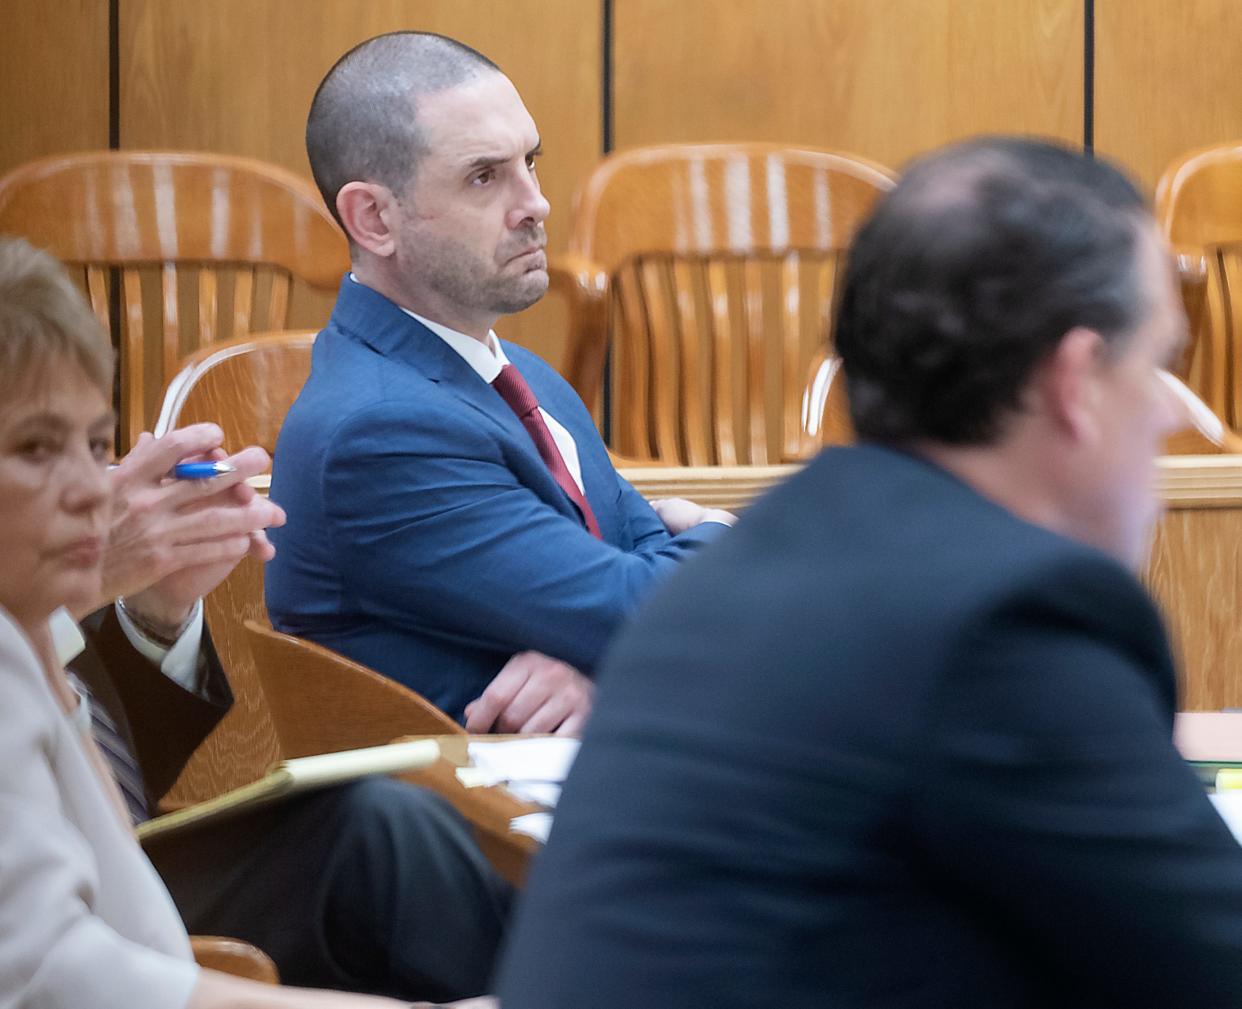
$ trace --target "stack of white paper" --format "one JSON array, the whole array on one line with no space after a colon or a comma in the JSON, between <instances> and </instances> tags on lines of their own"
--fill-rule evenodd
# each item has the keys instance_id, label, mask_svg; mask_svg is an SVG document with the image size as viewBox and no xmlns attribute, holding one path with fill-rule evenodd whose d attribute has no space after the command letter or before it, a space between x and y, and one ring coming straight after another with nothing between
<instances>
[{"instance_id":1,"label":"stack of white paper","mask_svg":"<svg viewBox=\"0 0 1242 1009\"><path fill-rule=\"evenodd\" d=\"M1242 791L1230 790L1215 793L1209 796L1219 814L1238 841L1242 844Z\"/></svg>"},{"instance_id":2,"label":"stack of white paper","mask_svg":"<svg viewBox=\"0 0 1242 1009\"><path fill-rule=\"evenodd\" d=\"M561 787L578 752L579 740L566 737L541 737L535 738L490 742L484 741L470 742L468 750L472 766L458 771L458 778L469 787L502 784L517 797L553 809L560 797Z\"/></svg>"}]
</instances>

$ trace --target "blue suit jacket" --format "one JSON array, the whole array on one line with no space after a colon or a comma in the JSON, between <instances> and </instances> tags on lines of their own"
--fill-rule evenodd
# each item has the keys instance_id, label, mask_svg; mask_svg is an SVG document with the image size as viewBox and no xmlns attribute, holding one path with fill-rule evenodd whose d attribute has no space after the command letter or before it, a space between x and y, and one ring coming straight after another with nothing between
<instances>
[{"instance_id":1,"label":"blue suit jacket","mask_svg":"<svg viewBox=\"0 0 1242 1009\"><path fill-rule=\"evenodd\" d=\"M712 523L671 538L653 510L615 470L587 410L567 383L539 358L507 342L504 349L549 413L570 431L577 445L585 490L604 540L589 535L578 512L539 456L527 431L505 402L442 340L380 294L346 277L329 324L316 340L310 377L285 422L276 447L271 495L288 513L288 524L274 533L277 555L266 570L266 601L275 627L310 638L411 686L457 719L515 652L538 649L590 674L612 634L668 569L723 527Z\"/></svg>"}]
</instances>

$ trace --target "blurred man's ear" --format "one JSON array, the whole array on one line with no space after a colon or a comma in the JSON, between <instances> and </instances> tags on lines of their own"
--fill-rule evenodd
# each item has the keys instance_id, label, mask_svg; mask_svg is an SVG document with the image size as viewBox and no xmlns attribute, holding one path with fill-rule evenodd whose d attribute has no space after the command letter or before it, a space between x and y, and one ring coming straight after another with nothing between
<instances>
[{"instance_id":1,"label":"blurred man's ear","mask_svg":"<svg viewBox=\"0 0 1242 1009\"><path fill-rule=\"evenodd\" d=\"M1104 344L1099 334L1085 327L1078 327L1065 334L1055 350L1037 371L1033 382L1035 397L1050 422L1076 443L1088 443L1099 435L1099 424L1097 408L1099 404L1098 378Z\"/></svg>"},{"instance_id":2,"label":"blurred man's ear","mask_svg":"<svg viewBox=\"0 0 1242 1009\"><path fill-rule=\"evenodd\" d=\"M336 208L350 238L354 244L379 257L389 257L395 252L395 237L388 224L389 212L396 209L397 202L393 194L384 186L376 183L350 182L341 188L336 197Z\"/></svg>"}]
</instances>

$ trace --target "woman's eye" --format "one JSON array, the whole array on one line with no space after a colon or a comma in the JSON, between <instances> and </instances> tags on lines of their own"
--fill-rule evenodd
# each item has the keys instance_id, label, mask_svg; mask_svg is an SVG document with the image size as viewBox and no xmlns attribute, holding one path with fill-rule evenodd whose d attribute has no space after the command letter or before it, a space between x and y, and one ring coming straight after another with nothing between
<instances>
[{"instance_id":1,"label":"woman's eye","mask_svg":"<svg viewBox=\"0 0 1242 1009\"><path fill-rule=\"evenodd\" d=\"M492 169L487 169L475 176L473 180L475 184L486 184L493 180L495 176L495 171Z\"/></svg>"},{"instance_id":2,"label":"woman's eye","mask_svg":"<svg viewBox=\"0 0 1242 1009\"><path fill-rule=\"evenodd\" d=\"M33 461L40 461L51 457L56 450L56 446L50 439L40 438L34 438L21 442L18 446L18 455Z\"/></svg>"},{"instance_id":3,"label":"woman's eye","mask_svg":"<svg viewBox=\"0 0 1242 1009\"><path fill-rule=\"evenodd\" d=\"M102 462L106 462L110 461L112 455L113 447L111 438L98 438L90 440L90 448L92 457L98 461Z\"/></svg>"}]
</instances>

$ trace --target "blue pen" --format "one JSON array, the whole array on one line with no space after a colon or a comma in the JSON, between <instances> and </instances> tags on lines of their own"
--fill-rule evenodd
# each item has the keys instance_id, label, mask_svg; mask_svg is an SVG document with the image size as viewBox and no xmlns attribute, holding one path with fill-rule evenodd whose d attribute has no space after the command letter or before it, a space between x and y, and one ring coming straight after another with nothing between
<instances>
[{"instance_id":1,"label":"blue pen","mask_svg":"<svg viewBox=\"0 0 1242 1009\"><path fill-rule=\"evenodd\" d=\"M177 464L174 468L174 476L178 479L208 479L216 476L234 472L236 468L225 462L187 462Z\"/></svg>"}]
</instances>

